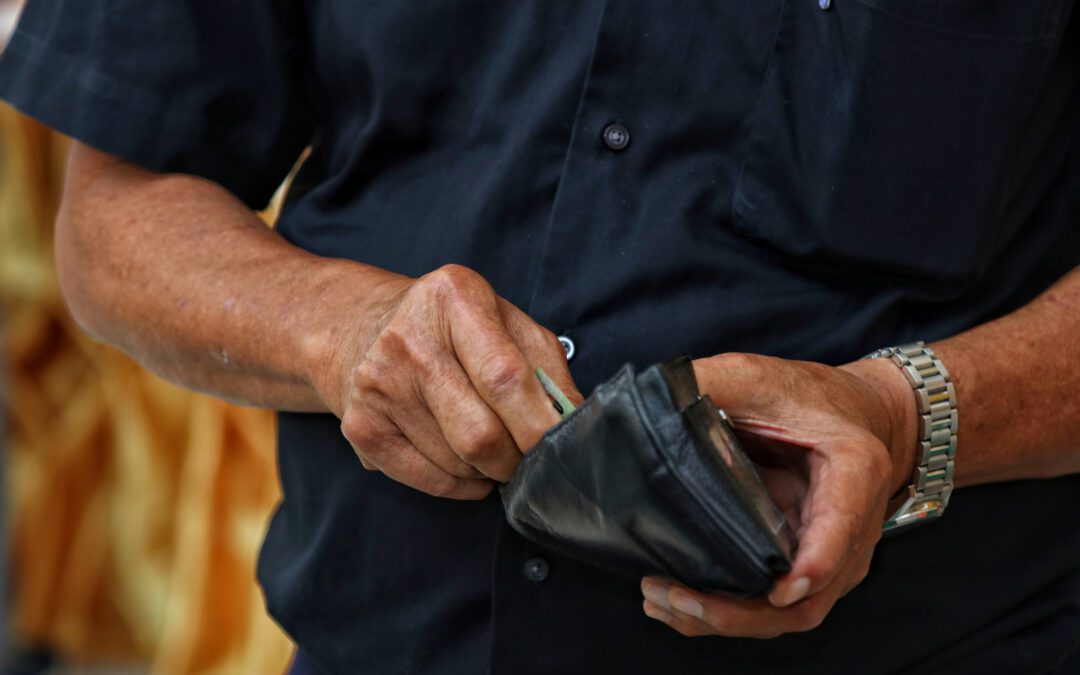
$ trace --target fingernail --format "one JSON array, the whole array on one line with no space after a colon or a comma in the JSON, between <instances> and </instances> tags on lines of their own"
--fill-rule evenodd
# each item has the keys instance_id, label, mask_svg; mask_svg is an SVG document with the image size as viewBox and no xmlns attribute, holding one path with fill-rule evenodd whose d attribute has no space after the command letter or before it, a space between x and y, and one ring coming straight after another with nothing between
<instances>
[{"instance_id":1,"label":"fingernail","mask_svg":"<svg viewBox=\"0 0 1080 675\"><path fill-rule=\"evenodd\" d=\"M642 584L642 589L644 597L650 602L666 610L671 608L668 601L668 587L656 582L645 580Z\"/></svg>"},{"instance_id":2,"label":"fingernail","mask_svg":"<svg viewBox=\"0 0 1080 675\"><path fill-rule=\"evenodd\" d=\"M670 623L672 617L670 613L652 604L646 604L644 607L644 613L651 618L666 623Z\"/></svg>"},{"instance_id":3,"label":"fingernail","mask_svg":"<svg viewBox=\"0 0 1080 675\"><path fill-rule=\"evenodd\" d=\"M700 603L685 595L677 594L671 602L672 607L679 612L699 619L703 619L703 607Z\"/></svg>"},{"instance_id":4,"label":"fingernail","mask_svg":"<svg viewBox=\"0 0 1080 675\"><path fill-rule=\"evenodd\" d=\"M785 607L793 604L803 599L809 591L810 587L810 580L806 577L800 577L785 588L778 589L769 595L769 600L772 605L779 607Z\"/></svg>"}]
</instances>

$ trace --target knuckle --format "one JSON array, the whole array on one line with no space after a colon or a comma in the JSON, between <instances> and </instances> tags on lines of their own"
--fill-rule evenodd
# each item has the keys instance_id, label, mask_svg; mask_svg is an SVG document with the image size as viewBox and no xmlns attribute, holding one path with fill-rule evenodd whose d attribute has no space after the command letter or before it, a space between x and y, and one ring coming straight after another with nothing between
<instances>
[{"instance_id":1,"label":"knuckle","mask_svg":"<svg viewBox=\"0 0 1080 675\"><path fill-rule=\"evenodd\" d=\"M399 362L403 359L411 360L422 343L422 332L417 329L417 323L407 316L391 322L383 329L377 339L376 345L377 349L368 355L369 360L377 361L381 364L385 361Z\"/></svg>"},{"instance_id":2,"label":"knuckle","mask_svg":"<svg viewBox=\"0 0 1080 675\"><path fill-rule=\"evenodd\" d=\"M814 630L822 624L828 612L829 607L821 602L810 601L797 606L793 608L796 614L796 622L795 630L798 632L804 632Z\"/></svg>"},{"instance_id":3,"label":"knuckle","mask_svg":"<svg viewBox=\"0 0 1080 675\"><path fill-rule=\"evenodd\" d=\"M549 351L562 357L565 358L565 349L556 334L547 328L540 326L539 329L543 342Z\"/></svg>"},{"instance_id":4,"label":"knuckle","mask_svg":"<svg viewBox=\"0 0 1080 675\"><path fill-rule=\"evenodd\" d=\"M346 439L355 446L364 448L367 455L367 447L374 439L375 435L372 426L365 416L356 412L355 409L350 409L344 416L340 426L341 432Z\"/></svg>"},{"instance_id":5,"label":"knuckle","mask_svg":"<svg viewBox=\"0 0 1080 675\"><path fill-rule=\"evenodd\" d=\"M845 518L842 533L849 544L848 548L842 553L836 557L836 563L838 564L848 556L859 554L866 549L866 545L865 538L863 534L866 522L865 518L866 514L859 514L851 513Z\"/></svg>"},{"instance_id":6,"label":"knuckle","mask_svg":"<svg viewBox=\"0 0 1080 675\"><path fill-rule=\"evenodd\" d=\"M431 477L427 482L426 480L423 490L433 496L445 498L453 496L456 492L458 487L458 479L446 474Z\"/></svg>"},{"instance_id":7,"label":"knuckle","mask_svg":"<svg viewBox=\"0 0 1080 675\"><path fill-rule=\"evenodd\" d=\"M421 330L404 330L396 327L386 331L385 340L393 356L393 367L389 362L379 365L379 374L384 382L393 377L400 379L403 368L423 376L430 376L435 369L429 333Z\"/></svg>"},{"instance_id":8,"label":"knuckle","mask_svg":"<svg viewBox=\"0 0 1080 675\"><path fill-rule=\"evenodd\" d=\"M463 444L459 451L463 459L470 461L482 460L497 454L503 448L504 440L501 431L494 423L489 421L470 426L464 433Z\"/></svg>"},{"instance_id":9,"label":"knuckle","mask_svg":"<svg viewBox=\"0 0 1080 675\"><path fill-rule=\"evenodd\" d=\"M869 557L865 562L858 566L853 578L854 585L857 585L861 583L869 576L871 565Z\"/></svg>"},{"instance_id":10,"label":"knuckle","mask_svg":"<svg viewBox=\"0 0 1080 675\"><path fill-rule=\"evenodd\" d=\"M376 390L380 388L381 383L385 382L384 375L384 369L379 362L373 359L365 359L353 369L353 381L354 385L358 391L365 392Z\"/></svg>"},{"instance_id":11,"label":"knuckle","mask_svg":"<svg viewBox=\"0 0 1080 675\"><path fill-rule=\"evenodd\" d=\"M551 360L566 372L569 355L567 351L567 347L563 345L558 336L551 332L545 329L546 333L544 337L545 343L545 349L549 352Z\"/></svg>"},{"instance_id":12,"label":"knuckle","mask_svg":"<svg viewBox=\"0 0 1080 675\"><path fill-rule=\"evenodd\" d=\"M858 535L861 531L862 521L862 514L846 511L840 511L837 515L840 533L852 543L856 540Z\"/></svg>"},{"instance_id":13,"label":"knuckle","mask_svg":"<svg viewBox=\"0 0 1080 675\"><path fill-rule=\"evenodd\" d=\"M394 331L380 335L380 353L368 355L353 371L353 384L361 404L384 403L410 396L417 382L434 377L438 370L438 364L430 351L415 338L410 338Z\"/></svg>"},{"instance_id":14,"label":"knuckle","mask_svg":"<svg viewBox=\"0 0 1080 675\"><path fill-rule=\"evenodd\" d=\"M812 565L811 577L819 579L830 575L844 559L861 547L862 543L863 515L844 510L838 510L833 513L831 522L826 532L830 540L829 544L820 557Z\"/></svg>"},{"instance_id":15,"label":"knuckle","mask_svg":"<svg viewBox=\"0 0 1080 675\"><path fill-rule=\"evenodd\" d=\"M832 577L833 573L838 567L842 558L846 551L839 550L834 546L831 550L822 552L812 559L806 560L803 564L803 574L807 577L811 579L812 586L822 582L828 578Z\"/></svg>"},{"instance_id":16,"label":"knuckle","mask_svg":"<svg viewBox=\"0 0 1080 675\"><path fill-rule=\"evenodd\" d=\"M474 500L481 500L487 497L491 492L494 488L494 483L487 482L484 486L477 490L476 493L470 496L469 499Z\"/></svg>"},{"instance_id":17,"label":"knuckle","mask_svg":"<svg viewBox=\"0 0 1080 675\"><path fill-rule=\"evenodd\" d=\"M404 330L400 322L396 322L387 326L380 334L378 338L378 343L379 351L397 357L403 354L409 354L412 349L412 338L411 331Z\"/></svg>"},{"instance_id":18,"label":"knuckle","mask_svg":"<svg viewBox=\"0 0 1080 675\"><path fill-rule=\"evenodd\" d=\"M512 356L503 354L489 358L480 375L482 385L496 397L504 396L523 386L528 373L521 361Z\"/></svg>"},{"instance_id":19,"label":"knuckle","mask_svg":"<svg viewBox=\"0 0 1080 675\"><path fill-rule=\"evenodd\" d=\"M477 289L486 285L481 276L474 271L464 266L456 264L447 264L421 277L421 281L437 296L449 299L455 299L469 295Z\"/></svg>"},{"instance_id":20,"label":"knuckle","mask_svg":"<svg viewBox=\"0 0 1080 675\"><path fill-rule=\"evenodd\" d=\"M729 352L715 356L722 368L736 370L754 370L760 367L763 357L759 355L741 352Z\"/></svg>"},{"instance_id":21,"label":"knuckle","mask_svg":"<svg viewBox=\"0 0 1080 675\"><path fill-rule=\"evenodd\" d=\"M738 628L734 626L729 622L715 616L711 616L706 610L706 615L704 621L710 628L709 634L717 634L721 635L734 636L738 634Z\"/></svg>"},{"instance_id":22,"label":"knuckle","mask_svg":"<svg viewBox=\"0 0 1080 675\"><path fill-rule=\"evenodd\" d=\"M712 605L706 604L704 608L704 616L702 620L710 629L710 634L716 634L732 636L739 635L746 630L744 626L741 626L729 616Z\"/></svg>"}]
</instances>

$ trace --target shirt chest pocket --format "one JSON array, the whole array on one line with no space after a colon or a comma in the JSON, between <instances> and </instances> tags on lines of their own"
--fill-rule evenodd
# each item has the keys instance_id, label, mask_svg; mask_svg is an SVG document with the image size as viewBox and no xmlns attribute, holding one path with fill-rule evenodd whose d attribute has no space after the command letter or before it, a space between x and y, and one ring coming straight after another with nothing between
<instances>
[{"instance_id":1,"label":"shirt chest pocket","mask_svg":"<svg viewBox=\"0 0 1080 675\"><path fill-rule=\"evenodd\" d=\"M733 223L749 239L811 264L837 265L871 274L949 286L973 282L995 250L994 225L1009 196L1011 157L1050 57L1050 41L1064 13L1063 0L834 0L830 9L822 11L817 0L787 0L734 196Z\"/></svg>"}]
</instances>

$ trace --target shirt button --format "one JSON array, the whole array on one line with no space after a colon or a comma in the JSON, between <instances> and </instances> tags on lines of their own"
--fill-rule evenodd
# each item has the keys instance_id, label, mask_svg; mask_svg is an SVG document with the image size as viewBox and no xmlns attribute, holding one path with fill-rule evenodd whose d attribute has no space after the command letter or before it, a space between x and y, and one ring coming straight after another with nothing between
<instances>
[{"instance_id":1,"label":"shirt button","mask_svg":"<svg viewBox=\"0 0 1080 675\"><path fill-rule=\"evenodd\" d=\"M548 575L549 571L549 566L546 560L540 557L535 557L528 560L524 565L523 572L526 579L536 583L544 581Z\"/></svg>"},{"instance_id":2,"label":"shirt button","mask_svg":"<svg viewBox=\"0 0 1080 675\"><path fill-rule=\"evenodd\" d=\"M569 337L562 335L558 336L558 338L564 349L567 361L571 360L575 353L575 344Z\"/></svg>"},{"instance_id":3,"label":"shirt button","mask_svg":"<svg viewBox=\"0 0 1080 675\"><path fill-rule=\"evenodd\" d=\"M605 127L602 133L603 141L608 148L613 151L620 151L627 147L629 143L630 137L628 129L623 124L616 122Z\"/></svg>"}]
</instances>

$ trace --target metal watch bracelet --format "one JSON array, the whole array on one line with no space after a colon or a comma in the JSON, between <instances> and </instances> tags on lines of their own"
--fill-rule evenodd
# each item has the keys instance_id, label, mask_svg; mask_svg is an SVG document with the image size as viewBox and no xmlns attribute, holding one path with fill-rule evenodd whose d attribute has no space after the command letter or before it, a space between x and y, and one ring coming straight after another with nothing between
<instances>
[{"instance_id":1,"label":"metal watch bracelet","mask_svg":"<svg viewBox=\"0 0 1080 675\"><path fill-rule=\"evenodd\" d=\"M935 519L943 514L953 491L954 460L956 451L958 422L955 391L948 372L933 350L921 342L879 349L864 358L888 358L900 368L914 392L918 419L918 435L912 483L890 500L883 529L888 533L919 523Z\"/></svg>"}]
</instances>

